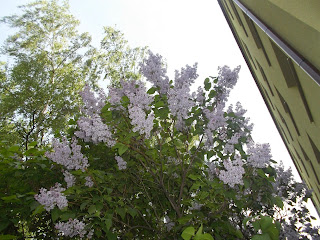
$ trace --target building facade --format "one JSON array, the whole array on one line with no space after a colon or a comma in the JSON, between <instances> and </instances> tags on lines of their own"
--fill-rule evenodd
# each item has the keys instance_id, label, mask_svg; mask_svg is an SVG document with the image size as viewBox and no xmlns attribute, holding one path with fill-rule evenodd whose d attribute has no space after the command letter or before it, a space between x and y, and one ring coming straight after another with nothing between
<instances>
[{"instance_id":1,"label":"building facade","mask_svg":"<svg viewBox=\"0 0 320 240\"><path fill-rule=\"evenodd\" d=\"M299 0L218 0L221 8L258 87L261 93L278 130L301 177L313 192L312 199L318 212L320 211L320 78L320 0L303 1Z\"/></svg>"}]
</instances>

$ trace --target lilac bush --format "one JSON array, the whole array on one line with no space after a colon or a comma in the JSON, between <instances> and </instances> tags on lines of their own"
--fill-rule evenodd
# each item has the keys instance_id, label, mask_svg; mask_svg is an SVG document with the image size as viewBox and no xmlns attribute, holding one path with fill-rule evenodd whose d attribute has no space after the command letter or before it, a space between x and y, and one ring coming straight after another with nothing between
<instances>
[{"instance_id":1,"label":"lilac bush","mask_svg":"<svg viewBox=\"0 0 320 240\"><path fill-rule=\"evenodd\" d=\"M315 238L319 230L309 224L311 218L303 203L311 196L306 186L293 181L291 173L276 165L272 158L269 145L255 143L251 136L252 127L240 103L227 107L228 96L238 80L239 66L233 70L226 66L219 68L218 77L205 78L204 87L199 87L196 92L191 92L191 87L198 77L197 64L183 68L175 73L175 81L169 81L161 56L149 52L149 56L140 67L141 73L150 84L152 88L146 89L147 84L141 80L121 80L118 86L109 86L107 96L100 92L96 95L86 86L81 94L84 104L82 111L82 116L78 119L76 128L71 128L69 139L53 140L52 151L45 153L55 166L60 166L63 170L66 188L58 184L49 191L43 188L34 198L50 212L59 236L75 238L114 239L269 239L275 240L295 236L299 239ZM293 206L289 215L285 210L288 205ZM303 228L299 228L299 222L305 224Z\"/></svg>"}]
</instances>

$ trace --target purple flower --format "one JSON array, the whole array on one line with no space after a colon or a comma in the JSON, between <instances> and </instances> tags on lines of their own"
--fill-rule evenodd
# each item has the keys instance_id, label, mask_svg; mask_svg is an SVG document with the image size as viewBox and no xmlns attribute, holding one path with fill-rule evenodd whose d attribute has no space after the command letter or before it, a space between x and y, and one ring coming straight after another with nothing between
<instances>
[{"instance_id":1,"label":"purple flower","mask_svg":"<svg viewBox=\"0 0 320 240\"><path fill-rule=\"evenodd\" d=\"M54 152L46 152L46 156L53 161L64 166L69 170L76 170L81 169L83 172L89 165L87 158L81 153L81 146L77 145L77 141L74 137L71 144L71 149L68 142L65 137L62 143L55 139L53 141L53 146Z\"/></svg>"},{"instance_id":2,"label":"purple flower","mask_svg":"<svg viewBox=\"0 0 320 240\"><path fill-rule=\"evenodd\" d=\"M143 64L140 65L140 71L143 76L150 82L155 86L160 88L160 93L165 95L168 91L170 86L169 85L169 79L166 75L167 71L165 67L163 67L163 63L162 58L163 57L158 54L153 54L150 50L149 53L149 58L145 60Z\"/></svg>"},{"instance_id":3,"label":"purple flower","mask_svg":"<svg viewBox=\"0 0 320 240\"><path fill-rule=\"evenodd\" d=\"M70 237L72 238L78 236L80 237L80 239L84 238L86 234L88 239L89 237L89 240L92 236L93 231L91 231L87 234L87 230L84 228L86 228L86 224L83 222L76 219L69 219L69 221L67 222L58 222L55 226L55 227L59 232L61 236Z\"/></svg>"},{"instance_id":4,"label":"purple flower","mask_svg":"<svg viewBox=\"0 0 320 240\"><path fill-rule=\"evenodd\" d=\"M85 186L89 187L93 187L94 183L92 180L93 179L89 176L88 175L85 179L85 181L86 179Z\"/></svg>"},{"instance_id":5,"label":"purple flower","mask_svg":"<svg viewBox=\"0 0 320 240\"><path fill-rule=\"evenodd\" d=\"M123 170L127 168L127 162L123 160L123 158L119 156L115 156L115 158L117 161L118 166L119 170Z\"/></svg>"},{"instance_id":6,"label":"purple flower","mask_svg":"<svg viewBox=\"0 0 320 240\"><path fill-rule=\"evenodd\" d=\"M40 193L35 195L35 199L42 205L43 205L47 212L51 210L56 206L60 209L64 209L63 208L68 206L68 202L65 196L62 192L66 190L65 188L62 188L60 183L56 183L54 187L51 187L49 191L47 189L43 188L40 189Z\"/></svg>"},{"instance_id":7,"label":"purple flower","mask_svg":"<svg viewBox=\"0 0 320 240\"><path fill-rule=\"evenodd\" d=\"M240 156L236 155L234 160L233 161L229 160L230 159L224 161L223 165L226 170L221 170L218 176L220 180L227 184L232 188L237 184L243 185L243 182L242 177L245 172L243 167L243 163Z\"/></svg>"},{"instance_id":8,"label":"purple flower","mask_svg":"<svg viewBox=\"0 0 320 240\"><path fill-rule=\"evenodd\" d=\"M256 168L264 168L269 163L272 156L270 152L270 145L268 144L257 144L249 143L248 146L247 154L249 155L247 159L248 164Z\"/></svg>"}]
</instances>

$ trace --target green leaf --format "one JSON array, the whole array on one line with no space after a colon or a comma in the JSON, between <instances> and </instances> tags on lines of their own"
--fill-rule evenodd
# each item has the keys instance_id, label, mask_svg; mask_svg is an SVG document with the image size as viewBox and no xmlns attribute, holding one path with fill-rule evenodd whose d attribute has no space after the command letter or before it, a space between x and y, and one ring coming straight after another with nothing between
<instances>
[{"instance_id":1,"label":"green leaf","mask_svg":"<svg viewBox=\"0 0 320 240\"><path fill-rule=\"evenodd\" d=\"M99 212L100 211L103 209L103 204L101 202L97 202L99 203L96 203L96 208Z\"/></svg>"},{"instance_id":2,"label":"green leaf","mask_svg":"<svg viewBox=\"0 0 320 240\"><path fill-rule=\"evenodd\" d=\"M0 198L6 202L19 202L20 201L17 197L16 195L13 195L9 196Z\"/></svg>"},{"instance_id":3,"label":"green leaf","mask_svg":"<svg viewBox=\"0 0 320 240\"><path fill-rule=\"evenodd\" d=\"M43 205L38 205L40 206L36 207L37 208L33 211L32 216L33 216L42 212L45 210Z\"/></svg>"},{"instance_id":4,"label":"green leaf","mask_svg":"<svg viewBox=\"0 0 320 240\"><path fill-rule=\"evenodd\" d=\"M108 240L117 240L117 235L113 233L110 231L109 230L106 234Z\"/></svg>"},{"instance_id":5,"label":"green leaf","mask_svg":"<svg viewBox=\"0 0 320 240\"><path fill-rule=\"evenodd\" d=\"M13 152L18 152L20 148L19 145L14 145L10 147L9 146L8 151Z\"/></svg>"},{"instance_id":6,"label":"green leaf","mask_svg":"<svg viewBox=\"0 0 320 240\"><path fill-rule=\"evenodd\" d=\"M271 225L272 227L272 218L268 216L265 216L261 217L260 223L261 227L261 229L264 233Z\"/></svg>"},{"instance_id":7,"label":"green leaf","mask_svg":"<svg viewBox=\"0 0 320 240\"><path fill-rule=\"evenodd\" d=\"M260 225L259 221L254 221L256 222L252 222L252 224L255 230L258 231L260 229Z\"/></svg>"},{"instance_id":8,"label":"green leaf","mask_svg":"<svg viewBox=\"0 0 320 240\"><path fill-rule=\"evenodd\" d=\"M189 173L188 177L193 180L197 180L198 179L202 177L200 175L190 174Z\"/></svg>"},{"instance_id":9,"label":"green leaf","mask_svg":"<svg viewBox=\"0 0 320 240\"><path fill-rule=\"evenodd\" d=\"M244 227L245 229L246 227L246 225L248 221L252 219L252 217L246 217L243 221L242 223Z\"/></svg>"},{"instance_id":10,"label":"green leaf","mask_svg":"<svg viewBox=\"0 0 320 240\"><path fill-rule=\"evenodd\" d=\"M190 227L192 226L188 227L182 232L181 237L185 240L190 240L193 235L194 237L195 231L194 227Z\"/></svg>"},{"instance_id":11,"label":"green leaf","mask_svg":"<svg viewBox=\"0 0 320 240\"><path fill-rule=\"evenodd\" d=\"M155 87L151 87L147 92L149 94L154 94L156 90L156 88Z\"/></svg>"},{"instance_id":12,"label":"green leaf","mask_svg":"<svg viewBox=\"0 0 320 240\"><path fill-rule=\"evenodd\" d=\"M106 219L105 222L105 224L108 231L112 225L112 219Z\"/></svg>"},{"instance_id":13,"label":"green leaf","mask_svg":"<svg viewBox=\"0 0 320 240\"><path fill-rule=\"evenodd\" d=\"M215 90L211 90L208 96L210 97L208 98L212 98L216 95L216 91Z\"/></svg>"},{"instance_id":14,"label":"green leaf","mask_svg":"<svg viewBox=\"0 0 320 240\"><path fill-rule=\"evenodd\" d=\"M182 217L178 219L178 222L183 225L190 221L193 217L195 215L191 214L189 215L187 215Z\"/></svg>"},{"instance_id":15,"label":"green leaf","mask_svg":"<svg viewBox=\"0 0 320 240\"><path fill-rule=\"evenodd\" d=\"M202 223L196 234L196 236L198 236L202 235L203 227Z\"/></svg>"},{"instance_id":16,"label":"green leaf","mask_svg":"<svg viewBox=\"0 0 320 240\"><path fill-rule=\"evenodd\" d=\"M284 205L282 200L281 197L277 196L275 197L274 197L273 201L275 205L276 205L282 209L283 209L283 207Z\"/></svg>"},{"instance_id":17,"label":"green leaf","mask_svg":"<svg viewBox=\"0 0 320 240\"><path fill-rule=\"evenodd\" d=\"M80 206L80 210L82 210L88 205L89 201L84 201Z\"/></svg>"},{"instance_id":18,"label":"green leaf","mask_svg":"<svg viewBox=\"0 0 320 240\"><path fill-rule=\"evenodd\" d=\"M262 234L254 235L252 239L253 240L271 240L271 239L268 234L264 233L266 234Z\"/></svg>"},{"instance_id":19,"label":"green leaf","mask_svg":"<svg viewBox=\"0 0 320 240\"><path fill-rule=\"evenodd\" d=\"M129 207L128 212L133 218L137 215L137 210L132 208L130 208Z\"/></svg>"},{"instance_id":20,"label":"green leaf","mask_svg":"<svg viewBox=\"0 0 320 240\"><path fill-rule=\"evenodd\" d=\"M244 237L242 233L238 228L235 232L236 236L241 239L245 238Z\"/></svg>"},{"instance_id":21,"label":"green leaf","mask_svg":"<svg viewBox=\"0 0 320 240\"><path fill-rule=\"evenodd\" d=\"M210 91L209 90L211 87L210 79L208 78L206 78L204 82L204 87L206 91Z\"/></svg>"},{"instance_id":22,"label":"green leaf","mask_svg":"<svg viewBox=\"0 0 320 240\"><path fill-rule=\"evenodd\" d=\"M95 205L91 205L88 210L88 213L91 215L95 213L96 211L96 206Z\"/></svg>"},{"instance_id":23,"label":"green leaf","mask_svg":"<svg viewBox=\"0 0 320 240\"><path fill-rule=\"evenodd\" d=\"M60 217L61 221L65 221L71 218L72 219L74 219L76 215L74 214L76 213L70 212L67 212L63 213Z\"/></svg>"},{"instance_id":24,"label":"green leaf","mask_svg":"<svg viewBox=\"0 0 320 240\"><path fill-rule=\"evenodd\" d=\"M214 238L208 233L204 233L206 234L203 234L201 239L204 240L214 240Z\"/></svg>"},{"instance_id":25,"label":"green leaf","mask_svg":"<svg viewBox=\"0 0 320 240\"><path fill-rule=\"evenodd\" d=\"M123 208L117 208L116 211L116 213L120 215L122 219L123 220L124 220L126 212L127 211Z\"/></svg>"},{"instance_id":26,"label":"green leaf","mask_svg":"<svg viewBox=\"0 0 320 240\"><path fill-rule=\"evenodd\" d=\"M7 240L18 239L18 237L13 235L0 235L0 240Z\"/></svg>"},{"instance_id":27,"label":"green leaf","mask_svg":"<svg viewBox=\"0 0 320 240\"><path fill-rule=\"evenodd\" d=\"M243 179L244 185L246 189L250 187L250 183L248 179L245 178Z\"/></svg>"},{"instance_id":28,"label":"green leaf","mask_svg":"<svg viewBox=\"0 0 320 240\"><path fill-rule=\"evenodd\" d=\"M10 222L6 219L8 221L5 222L0 222L0 232L7 228L9 226ZM3 219L1 220L3 221Z\"/></svg>"},{"instance_id":29,"label":"green leaf","mask_svg":"<svg viewBox=\"0 0 320 240\"><path fill-rule=\"evenodd\" d=\"M51 211L51 217L53 222L54 222L60 217L61 211L59 209L55 208Z\"/></svg>"},{"instance_id":30,"label":"green leaf","mask_svg":"<svg viewBox=\"0 0 320 240\"><path fill-rule=\"evenodd\" d=\"M157 108L163 107L165 105L163 101L158 101L160 102L156 102L154 106Z\"/></svg>"},{"instance_id":31,"label":"green leaf","mask_svg":"<svg viewBox=\"0 0 320 240\"><path fill-rule=\"evenodd\" d=\"M118 143L113 147L118 148L118 152L120 156L127 151L128 148L129 147L121 143Z\"/></svg>"}]
</instances>

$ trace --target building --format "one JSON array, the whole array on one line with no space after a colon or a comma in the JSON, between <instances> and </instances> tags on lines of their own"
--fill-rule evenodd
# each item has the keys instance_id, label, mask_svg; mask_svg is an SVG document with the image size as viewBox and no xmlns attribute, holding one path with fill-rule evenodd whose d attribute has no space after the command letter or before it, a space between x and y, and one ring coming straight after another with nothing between
<instances>
[{"instance_id":1,"label":"building","mask_svg":"<svg viewBox=\"0 0 320 240\"><path fill-rule=\"evenodd\" d=\"M261 93L280 134L302 179L306 182L307 186L314 191L312 198L318 212L320 211L320 78L320 0L314 0L303 1L299 0L281 1L275 0L218 0L222 10L243 55Z\"/></svg>"}]
</instances>

